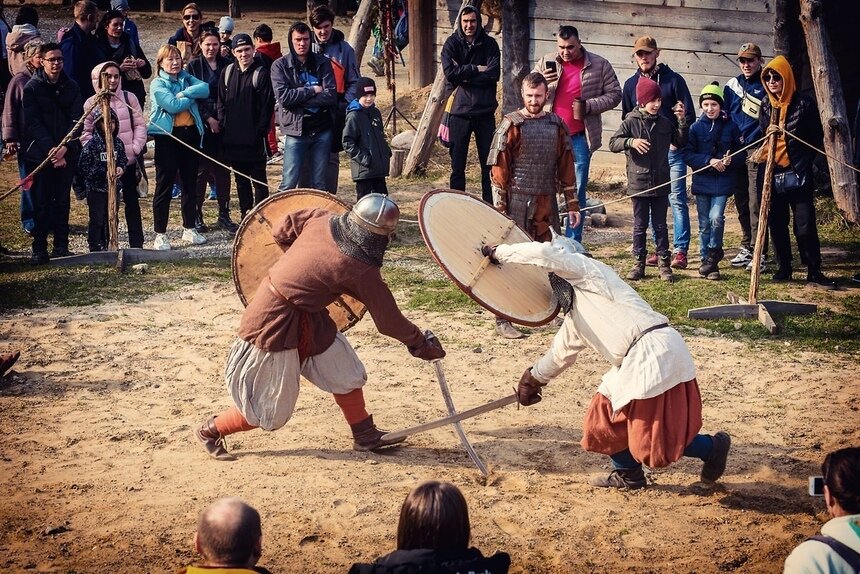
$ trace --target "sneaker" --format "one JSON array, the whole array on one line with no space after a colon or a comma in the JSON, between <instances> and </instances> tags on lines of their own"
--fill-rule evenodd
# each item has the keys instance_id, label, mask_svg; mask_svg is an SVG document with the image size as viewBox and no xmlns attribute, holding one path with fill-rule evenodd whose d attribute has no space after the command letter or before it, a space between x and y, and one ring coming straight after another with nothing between
<instances>
[{"instance_id":1,"label":"sneaker","mask_svg":"<svg viewBox=\"0 0 860 574\"><path fill-rule=\"evenodd\" d=\"M39 251L33 253L30 261L32 265L47 265L50 261L50 257L46 251Z\"/></svg>"},{"instance_id":2,"label":"sneaker","mask_svg":"<svg viewBox=\"0 0 860 574\"><path fill-rule=\"evenodd\" d=\"M282 152L277 152L271 156L267 161L267 165L282 164L284 157Z\"/></svg>"},{"instance_id":3,"label":"sneaker","mask_svg":"<svg viewBox=\"0 0 860 574\"><path fill-rule=\"evenodd\" d=\"M192 228L185 228L182 235L182 240L190 243L194 245L198 245L206 243L206 238L199 233L196 229Z\"/></svg>"},{"instance_id":4,"label":"sneaker","mask_svg":"<svg viewBox=\"0 0 860 574\"><path fill-rule=\"evenodd\" d=\"M647 481L643 470L640 466L638 469L618 469L614 470L607 476L598 476L592 477L589 481L589 485L604 488L610 488L634 490L643 488L647 486Z\"/></svg>"},{"instance_id":5,"label":"sneaker","mask_svg":"<svg viewBox=\"0 0 860 574\"><path fill-rule=\"evenodd\" d=\"M658 263L658 258L657 253L649 255L646 259L646 266L649 266L656 267Z\"/></svg>"},{"instance_id":6,"label":"sneaker","mask_svg":"<svg viewBox=\"0 0 860 574\"><path fill-rule=\"evenodd\" d=\"M153 245L153 249L158 250L170 250L171 246L166 234L164 233L157 233Z\"/></svg>"},{"instance_id":7,"label":"sneaker","mask_svg":"<svg viewBox=\"0 0 860 574\"><path fill-rule=\"evenodd\" d=\"M713 449L709 458L703 465L700 476L701 481L711 483L715 482L724 474L728 455L731 443L731 437L726 433L721 431L713 435Z\"/></svg>"},{"instance_id":8,"label":"sneaker","mask_svg":"<svg viewBox=\"0 0 860 574\"><path fill-rule=\"evenodd\" d=\"M181 196L182 191L180 186L178 184L174 184L172 188L171 197L173 199L179 199Z\"/></svg>"},{"instance_id":9,"label":"sneaker","mask_svg":"<svg viewBox=\"0 0 860 574\"><path fill-rule=\"evenodd\" d=\"M195 219L194 229L199 233L203 233L208 231L208 227L204 222L202 214L198 214Z\"/></svg>"},{"instance_id":10,"label":"sneaker","mask_svg":"<svg viewBox=\"0 0 860 574\"><path fill-rule=\"evenodd\" d=\"M688 265L687 257L686 253L682 251L675 252L675 254L673 259L671 263L671 267L677 269L686 269Z\"/></svg>"},{"instance_id":11,"label":"sneaker","mask_svg":"<svg viewBox=\"0 0 860 574\"><path fill-rule=\"evenodd\" d=\"M817 272L809 272L807 275L807 287L820 288L830 290L835 290L837 286L835 281L827 277L819 271Z\"/></svg>"},{"instance_id":12,"label":"sneaker","mask_svg":"<svg viewBox=\"0 0 860 574\"><path fill-rule=\"evenodd\" d=\"M741 247L737 255L730 261L730 265L737 268L744 267L751 262L753 257L753 253L747 248Z\"/></svg>"},{"instance_id":13,"label":"sneaker","mask_svg":"<svg viewBox=\"0 0 860 574\"><path fill-rule=\"evenodd\" d=\"M70 257L76 254L66 248L64 249L60 249L54 248L51 253L49 257L53 258Z\"/></svg>"},{"instance_id":14,"label":"sneaker","mask_svg":"<svg viewBox=\"0 0 860 574\"><path fill-rule=\"evenodd\" d=\"M760 262L760 267L759 272L762 273L767 269L766 261L766 257L763 256ZM753 262L754 261L750 260L745 267L746 272L751 272L753 268Z\"/></svg>"}]
</instances>

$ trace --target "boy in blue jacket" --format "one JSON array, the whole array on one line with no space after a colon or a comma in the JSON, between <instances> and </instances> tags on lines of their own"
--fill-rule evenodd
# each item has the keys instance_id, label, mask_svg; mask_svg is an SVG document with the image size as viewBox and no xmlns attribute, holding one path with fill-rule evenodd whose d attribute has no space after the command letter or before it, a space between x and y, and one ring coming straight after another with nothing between
<instances>
[{"instance_id":1,"label":"boy in blue jacket","mask_svg":"<svg viewBox=\"0 0 860 574\"><path fill-rule=\"evenodd\" d=\"M352 178L356 185L356 201L371 193L389 194L385 179L388 175L391 150L385 138L381 114L375 105L376 89L375 83L371 78L361 77L356 83L356 98L349 104L342 138L343 147L350 159Z\"/></svg>"},{"instance_id":2,"label":"boy in blue jacket","mask_svg":"<svg viewBox=\"0 0 860 574\"><path fill-rule=\"evenodd\" d=\"M691 190L696 199L699 227L701 264L698 275L711 280L721 279L718 265L723 256L724 213L728 197L734 193L737 179L737 167L743 167L743 158L733 163L730 155L742 147L741 137L739 128L724 110L723 90L716 81L703 87L699 100L703 113L690 129L687 144L683 150L684 160L694 171L707 167L704 171L693 175Z\"/></svg>"}]
</instances>

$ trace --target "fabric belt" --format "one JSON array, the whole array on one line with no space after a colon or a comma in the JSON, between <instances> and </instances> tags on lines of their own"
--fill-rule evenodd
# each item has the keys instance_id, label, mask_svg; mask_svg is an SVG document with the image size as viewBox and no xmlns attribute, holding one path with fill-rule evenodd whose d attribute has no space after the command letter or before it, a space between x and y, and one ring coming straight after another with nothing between
<instances>
[{"instance_id":1,"label":"fabric belt","mask_svg":"<svg viewBox=\"0 0 860 574\"><path fill-rule=\"evenodd\" d=\"M638 334L630 344L624 356L626 357L639 340L640 340L647 334L653 331L665 328L670 325L667 323L660 323L662 324L653 325L645 329Z\"/></svg>"}]
</instances>

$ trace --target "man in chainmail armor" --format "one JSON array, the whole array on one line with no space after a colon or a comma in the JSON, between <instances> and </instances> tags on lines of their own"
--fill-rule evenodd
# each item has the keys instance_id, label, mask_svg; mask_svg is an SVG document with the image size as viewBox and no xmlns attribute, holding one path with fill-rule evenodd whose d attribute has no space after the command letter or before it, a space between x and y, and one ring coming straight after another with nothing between
<instances>
[{"instance_id":1,"label":"man in chainmail armor","mask_svg":"<svg viewBox=\"0 0 860 574\"><path fill-rule=\"evenodd\" d=\"M558 115L543 110L548 90L546 79L540 73L532 72L523 79L522 86L523 108L506 115L496 131L488 160L490 166L494 207L512 219L536 241L550 241L551 230L560 231L559 212L557 192L562 191L571 227L578 225L580 217L575 181L574 160L566 125ZM519 338L523 335L507 321L497 317L496 331L500 335L507 338Z\"/></svg>"},{"instance_id":2,"label":"man in chainmail armor","mask_svg":"<svg viewBox=\"0 0 860 574\"><path fill-rule=\"evenodd\" d=\"M369 194L356 203L352 210L342 215L319 209L303 209L291 213L273 229L273 237L286 251L271 268L242 316L237 338L229 354L225 371L226 384L235 405L204 422L194 433L208 454L218 460L236 460L227 450L224 441L226 435L258 428L271 432L284 426L291 417L298 397L300 375L334 397L352 431L355 451L374 450L403 440L386 441L366 409L362 388L367 378L365 368L348 341L328 314L327 306L341 295L349 295L365 304L379 332L403 342L413 356L429 361L445 357L445 352L436 337L424 335L420 329L403 316L380 272L385 251L399 219L399 208L392 200L382 194Z\"/></svg>"}]
</instances>

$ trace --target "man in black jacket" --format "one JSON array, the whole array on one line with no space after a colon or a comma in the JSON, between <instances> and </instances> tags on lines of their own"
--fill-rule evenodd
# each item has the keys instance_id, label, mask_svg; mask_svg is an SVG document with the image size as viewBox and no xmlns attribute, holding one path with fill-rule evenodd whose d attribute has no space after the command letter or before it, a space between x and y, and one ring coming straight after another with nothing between
<instances>
[{"instance_id":1,"label":"man in black jacket","mask_svg":"<svg viewBox=\"0 0 860 574\"><path fill-rule=\"evenodd\" d=\"M656 62L660 54L656 40L649 36L644 36L636 40L633 50L638 69L624 84L622 92L622 119L637 107L636 88L640 77L646 77L656 82L660 87L662 95L662 105L658 113L672 122L677 123L673 111L678 101L684 104L686 125L691 125L696 120L693 102L687 85L683 77L669 68L666 64ZM686 189L686 180L680 179L671 184L669 197L673 218L673 257L671 266L678 269L687 268L687 253L690 241L690 223ZM680 149L671 146L668 156L671 180L680 178L688 171ZM648 265L657 265L657 257L656 253L648 258Z\"/></svg>"},{"instance_id":2,"label":"man in black jacket","mask_svg":"<svg viewBox=\"0 0 860 574\"><path fill-rule=\"evenodd\" d=\"M224 156L235 171L236 188L242 217L257 203L269 196L268 186L266 176L266 139L274 109L274 96L269 72L262 62L254 58L254 46L249 34L239 33L232 40L232 52L236 62L228 65L222 73L217 103L218 119L223 131L222 141ZM255 180L253 197L251 193L251 182L248 178Z\"/></svg>"},{"instance_id":3,"label":"man in black jacket","mask_svg":"<svg viewBox=\"0 0 860 574\"><path fill-rule=\"evenodd\" d=\"M71 255L68 248L70 197L71 182L80 148L76 137L58 148L59 143L71 130L83 113L81 93L77 83L70 79L63 71L64 58L59 45L55 43L46 43L40 49L43 67L35 72L24 88L23 99L24 127L21 145L27 174L31 173L46 157L55 152L49 164L33 177L30 192L35 211L35 226L32 233L32 263L37 264L48 264L47 237L49 229L53 230L54 241L51 256L60 257Z\"/></svg>"},{"instance_id":4,"label":"man in black jacket","mask_svg":"<svg viewBox=\"0 0 860 574\"><path fill-rule=\"evenodd\" d=\"M90 75L91 70L98 64L108 60L101 48L93 32L97 26L98 18L98 9L96 4L89 0L80 0L74 4L74 24L63 36L60 46L64 59L64 71L67 76L78 83L83 100L95 94L95 89L92 85Z\"/></svg>"},{"instance_id":5,"label":"man in black jacket","mask_svg":"<svg viewBox=\"0 0 860 574\"><path fill-rule=\"evenodd\" d=\"M451 168L450 185L452 189L465 190L465 171L470 137L474 132L482 176L482 199L492 205L492 194L490 180L490 171L487 160L495 127L494 113L497 107L496 92L500 74L500 52L497 42L483 31L480 15L474 6L466 5L460 11L457 30L446 40L441 53L441 59L449 93L453 93L454 100L449 119Z\"/></svg>"}]
</instances>

